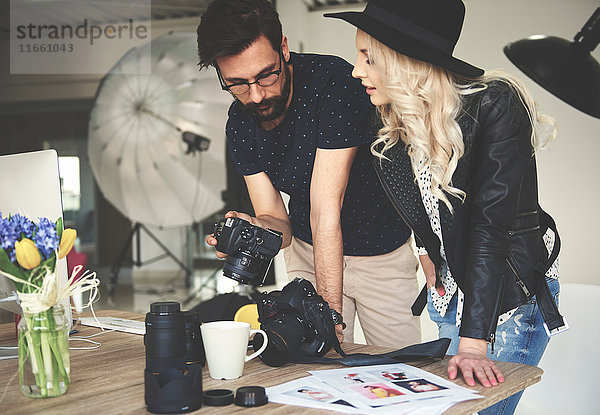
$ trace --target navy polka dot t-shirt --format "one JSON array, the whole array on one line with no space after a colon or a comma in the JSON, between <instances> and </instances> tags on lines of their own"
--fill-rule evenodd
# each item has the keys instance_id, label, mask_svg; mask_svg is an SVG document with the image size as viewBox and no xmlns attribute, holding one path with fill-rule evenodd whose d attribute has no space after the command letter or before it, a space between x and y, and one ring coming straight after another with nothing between
<instances>
[{"instance_id":1,"label":"navy polka dot t-shirt","mask_svg":"<svg viewBox=\"0 0 600 415\"><path fill-rule=\"evenodd\" d=\"M289 214L294 236L312 245L310 222L310 184L316 148L330 149L359 147L355 160L351 169L341 214L344 254L352 256L371 256L390 252L405 243L410 235L410 231L398 215L386 196L372 167L369 146L373 138L369 123L374 108L359 81L351 77L352 66L342 59L334 56L292 53L293 75L293 97L284 119L276 128L266 131L235 101L230 108L226 130L230 153L240 175L250 175L265 171L276 189L290 195Z\"/></svg>"}]
</instances>

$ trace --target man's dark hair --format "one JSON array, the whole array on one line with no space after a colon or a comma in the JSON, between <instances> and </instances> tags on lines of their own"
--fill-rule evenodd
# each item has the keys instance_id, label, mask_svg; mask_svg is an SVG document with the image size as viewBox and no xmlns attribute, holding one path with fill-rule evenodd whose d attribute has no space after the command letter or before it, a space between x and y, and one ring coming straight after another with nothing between
<instances>
[{"instance_id":1,"label":"man's dark hair","mask_svg":"<svg viewBox=\"0 0 600 415\"><path fill-rule=\"evenodd\" d=\"M279 51L281 46L282 38L282 26L277 13L269 0L214 0L209 5L202 17L197 30L197 38L200 69L213 65L218 57L237 55L246 49L258 38L263 35L269 40L274 50Z\"/></svg>"}]
</instances>

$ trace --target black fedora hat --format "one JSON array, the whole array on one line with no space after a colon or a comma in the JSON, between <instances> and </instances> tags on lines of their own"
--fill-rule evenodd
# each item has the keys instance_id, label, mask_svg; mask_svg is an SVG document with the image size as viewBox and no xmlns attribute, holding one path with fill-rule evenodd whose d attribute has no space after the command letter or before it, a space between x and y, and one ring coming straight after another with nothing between
<instances>
[{"instance_id":1,"label":"black fedora hat","mask_svg":"<svg viewBox=\"0 0 600 415\"><path fill-rule=\"evenodd\" d=\"M363 12L350 12L328 13L323 16L345 20L373 37L390 48L407 56L439 66L456 73L470 77L475 77L483 75L484 71L452 56L456 44L461 32L465 11L465 6L461 0L369 0Z\"/></svg>"}]
</instances>

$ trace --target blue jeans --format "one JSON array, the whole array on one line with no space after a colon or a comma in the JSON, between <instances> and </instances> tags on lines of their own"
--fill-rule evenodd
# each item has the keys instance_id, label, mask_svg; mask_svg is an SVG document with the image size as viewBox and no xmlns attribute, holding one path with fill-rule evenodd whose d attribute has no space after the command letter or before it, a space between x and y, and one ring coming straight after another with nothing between
<instances>
[{"instance_id":1,"label":"blue jeans","mask_svg":"<svg viewBox=\"0 0 600 415\"><path fill-rule=\"evenodd\" d=\"M509 319L497 328L495 335L494 355L489 344L487 353L488 357L493 360L521 363L536 366L539 362L548 343L549 339L543 326L544 322L535 297L529 302L519 307ZM457 298L459 294L455 294L450 303L444 318L432 305L431 292L428 292L428 310L431 320L437 324L440 338L445 337L452 340L448 350L447 355L454 355L458 352L459 334L459 329L456 325ZM503 415L508 414L513 414L522 395L521 391L479 412L486 415L497 414ZM546 278L555 303L558 304L559 286L558 280Z\"/></svg>"}]
</instances>

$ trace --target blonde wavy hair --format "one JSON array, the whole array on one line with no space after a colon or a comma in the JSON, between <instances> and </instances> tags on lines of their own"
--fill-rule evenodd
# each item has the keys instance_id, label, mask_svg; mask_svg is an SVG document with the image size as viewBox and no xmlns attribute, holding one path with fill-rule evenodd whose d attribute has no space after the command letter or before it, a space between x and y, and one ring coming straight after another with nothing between
<instances>
[{"instance_id":1,"label":"blonde wavy hair","mask_svg":"<svg viewBox=\"0 0 600 415\"><path fill-rule=\"evenodd\" d=\"M488 71L482 76L477 78L462 78L438 66L408 57L392 50L367 34L367 43L370 65L378 70L391 103L377 107L384 123L371 147L371 152L382 160L388 158L383 154L401 140L407 145L415 178L429 165L431 175L431 193L445 203L449 210L454 211L445 193L465 201L466 193L452 186L452 177L464 152L464 143L461 129L456 120L462 109L462 97L485 89L491 81L499 80L512 85L518 92L521 100L526 109L533 128L531 138L534 149L541 148L552 140L557 134L557 126L553 118L537 113L536 106L532 96L521 81L500 70ZM543 125L549 127L546 139L540 141L536 132Z\"/></svg>"}]
</instances>

